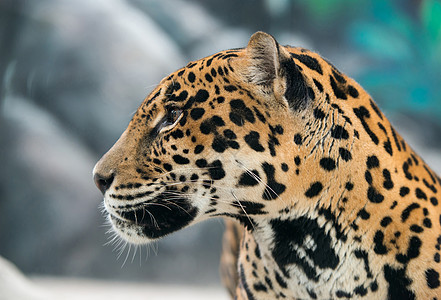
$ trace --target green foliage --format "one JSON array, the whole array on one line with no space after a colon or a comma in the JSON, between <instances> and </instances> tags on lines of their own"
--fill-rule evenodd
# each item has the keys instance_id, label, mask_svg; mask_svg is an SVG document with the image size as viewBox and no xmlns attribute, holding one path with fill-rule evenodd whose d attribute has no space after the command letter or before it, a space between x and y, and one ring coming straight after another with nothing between
<instances>
[{"instance_id":1,"label":"green foliage","mask_svg":"<svg viewBox=\"0 0 441 300\"><path fill-rule=\"evenodd\" d=\"M390 1L374 0L370 10L366 12L364 16L348 25L348 40L363 53L369 65L358 78L362 84L386 109L411 112L417 111L430 115L439 120L441 116L441 2L437 0L425 0L415 7L417 13L410 8L403 10L399 2Z\"/></svg>"},{"instance_id":2,"label":"green foliage","mask_svg":"<svg viewBox=\"0 0 441 300\"><path fill-rule=\"evenodd\" d=\"M331 21L335 21L335 19L340 17L343 13L347 13L351 8L358 7L367 1L341 0L303 0L298 2L304 5L309 14L315 21L323 24L323 25Z\"/></svg>"},{"instance_id":3,"label":"green foliage","mask_svg":"<svg viewBox=\"0 0 441 300\"><path fill-rule=\"evenodd\" d=\"M441 2L434 0L427 0L423 2L423 4L420 13L420 17L422 21L422 25L426 33L427 45L430 51L430 55L434 57L432 58L439 63L441 63Z\"/></svg>"},{"instance_id":4,"label":"green foliage","mask_svg":"<svg viewBox=\"0 0 441 300\"><path fill-rule=\"evenodd\" d=\"M348 44L360 53L365 64L356 79L371 93L376 101L380 102L382 107L390 111L417 112L432 116L434 119L441 120L441 0L423 0L419 1L405 0L298 0L291 3L302 7L313 26L336 36L344 32Z\"/></svg>"}]
</instances>

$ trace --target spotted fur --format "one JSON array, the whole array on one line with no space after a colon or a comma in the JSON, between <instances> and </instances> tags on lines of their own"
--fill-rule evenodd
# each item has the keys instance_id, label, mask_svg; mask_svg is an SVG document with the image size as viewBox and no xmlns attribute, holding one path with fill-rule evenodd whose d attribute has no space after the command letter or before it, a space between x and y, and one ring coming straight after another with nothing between
<instances>
[{"instance_id":1,"label":"spotted fur","mask_svg":"<svg viewBox=\"0 0 441 300\"><path fill-rule=\"evenodd\" d=\"M270 35L259 32L252 36L246 48L224 51L191 63L164 79L144 101L120 139L95 167L95 181L104 194L104 204L116 232L131 243L146 243L210 217L230 218L224 240L222 274L233 297L243 299L441 299L440 275L441 219L441 180L407 144L391 125L368 94L352 79L339 72L334 66L317 54L301 48L280 46ZM232 224L233 220L239 221L243 230Z\"/></svg>"}]
</instances>

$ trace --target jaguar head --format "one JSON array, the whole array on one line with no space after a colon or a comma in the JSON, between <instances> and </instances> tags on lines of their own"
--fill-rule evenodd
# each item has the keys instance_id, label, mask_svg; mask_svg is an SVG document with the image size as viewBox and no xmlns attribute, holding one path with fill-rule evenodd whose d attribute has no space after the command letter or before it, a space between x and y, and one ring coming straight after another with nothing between
<instances>
[{"instance_id":1,"label":"jaguar head","mask_svg":"<svg viewBox=\"0 0 441 300\"><path fill-rule=\"evenodd\" d=\"M295 151L299 150L298 138L293 135L303 130L310 114L308 109L312 88L308 87L308 80L297 66L286 48L279 45L271 35L259 32L252 36L246 48L224 51L194 62L163 79L138 109L128 127L117 142L101 159L94 168L94 181L104 195L104 205L114 229L120 236L132 243L146 243L210 217L223 216L236 218L246 226L252 227L258 219L292 205L291 198L296 196L296 191L290 191L290 198L286 197L289 179L295 172ZM321 92L314 87L316 97Z\"/></svg>"}]
</instances>

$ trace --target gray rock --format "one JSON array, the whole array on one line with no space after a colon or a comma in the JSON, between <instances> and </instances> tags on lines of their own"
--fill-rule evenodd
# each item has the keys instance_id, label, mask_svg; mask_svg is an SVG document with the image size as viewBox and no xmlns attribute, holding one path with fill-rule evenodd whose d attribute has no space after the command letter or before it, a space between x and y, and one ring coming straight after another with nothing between
<instances>
[{"instance_id":1,"label":"gray rock","mask_svg":"<svg viewBox=\"0 0 441 300\"><path fill-rule=\"evenodd\" d=\"M184 65L184 60L174 42L153 22L136 9L119 0L105 0L97 1L42 0L38 1L27 1L18 13L22 21L21 29L15 40L15 51L9 59L16 65L9 81L11 93L23 95L31 99L55 115L76 132L92 147L101 151L109 147L126 125L132 114L152 88L157 85L162 78L179 66Z\"/></svg>"}]
</instances>

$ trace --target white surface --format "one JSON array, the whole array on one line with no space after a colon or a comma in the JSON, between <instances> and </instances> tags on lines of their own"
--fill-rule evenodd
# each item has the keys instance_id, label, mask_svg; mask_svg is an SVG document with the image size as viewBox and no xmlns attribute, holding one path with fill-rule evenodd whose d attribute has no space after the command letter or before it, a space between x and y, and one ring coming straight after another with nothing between
<instances>
[{"instance_id":1,"label":"white surface","mask_svg":"<svg viewBox=\"0 0 441 300\"><path fill-rule=\"evenodd\" d=\"M53 299L110 300L132 299L143 300L141 299L156 300L178 299L183 300L190 299L195 300L199 299L222 300L228 300L227 292L222 289L215 287L202 287L178 285L169 285L146 283L148 284L136 283L116 282L93 280L80 279L38 278L33 278L34 283L55 295Z\"/></svg>"},{"instance_id":2,"label":"white surface","mask_svg":"<svg viewBox=\"0 0 441 300\"><path fill-rule=\"evenodd\" d=\"M41 288L34 284L30 281L11 263L2 257L0 255L0 300L43 300L56 299L50 295L50 293Z\"/></svg>"},{"instance_id":3,"label":"white surface","mask_svg":"<svg viewBox=\"0 0 441 300\"><path fill-rule=\"evenodd\" d=\"M170 285L146 283L133 283L86 279L55 277L34 277L30 279L26 277L11 263L0 256L0 300L75 300L79 299L84 300L119 300L123 299L150 300L156 300L178 299L183 300L190 299L195 300L199 299L222 300L227 300L229 299L225 290L220 287L206 287L182 285Z\"/></svg>"}]
</instances>

